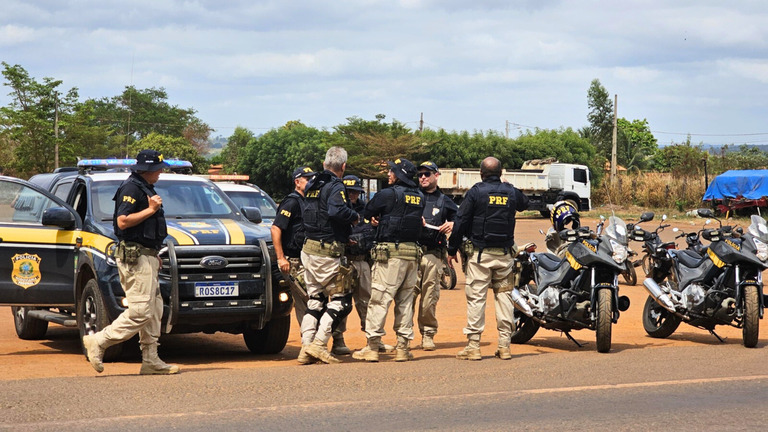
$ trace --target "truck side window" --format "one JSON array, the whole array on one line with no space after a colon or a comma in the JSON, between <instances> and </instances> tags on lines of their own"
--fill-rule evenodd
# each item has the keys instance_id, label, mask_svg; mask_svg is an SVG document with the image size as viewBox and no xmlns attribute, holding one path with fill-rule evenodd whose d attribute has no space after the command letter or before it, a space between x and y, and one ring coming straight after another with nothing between
<instances>
[{"instance_id":1,"label":"truck side window","mask_svg":"<svg viewBox=\"0 0 768 432\"><path fill-rule=\"evenodd\" d=\"M73 181L66 181L58 184L54 187L53 191L54 195L63 200L66 201L67 199L73 183Z\"/></svg>"},{"instance_id":2,"label":"truck side window","mask_svg":"<svg viewBox=\"0 0 768 432\"><path fill-rule=\"evenodd\" d=\"M73 206L77 212L80 216L82 220L85 220L86 215L87 211L87 200L86 187L82 184L77 185L77 190L73 204Z\"/></svg>"},{"instance_id":3,"label":"truck side window","mask_svg":"<svg viewBox=\"0 0 768 432\"><path fill-rule=\"evenodd\" d=\"M578 168L574 168L574 181L586 184L588 180L587 171L588 170Z\"/></svg>"}]
</instances>

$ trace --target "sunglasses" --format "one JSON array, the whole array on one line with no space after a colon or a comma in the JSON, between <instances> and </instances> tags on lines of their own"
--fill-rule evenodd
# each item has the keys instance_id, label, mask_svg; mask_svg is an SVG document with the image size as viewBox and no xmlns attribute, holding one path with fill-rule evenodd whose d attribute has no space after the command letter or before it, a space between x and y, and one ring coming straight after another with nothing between
<instances>
[{"instance_id":1,"label":"sunglasses","mask_svg":"<svg viewBox=\"0 0 768 432\"><path fill-rule=\"evenodd\" d=\"M431 177L432 173L433 172L426 171L428 172L419 172L418 174L418 178L424 177L429 178L427 177Z\"/></svg>"}]
</instances>

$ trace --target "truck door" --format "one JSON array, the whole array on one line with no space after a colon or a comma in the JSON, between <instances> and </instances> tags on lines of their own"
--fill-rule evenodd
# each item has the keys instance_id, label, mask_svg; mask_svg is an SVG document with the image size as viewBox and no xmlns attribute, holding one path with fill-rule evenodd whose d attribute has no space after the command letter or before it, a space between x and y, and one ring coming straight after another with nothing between
<instances>
[{"instance_id":1,"label":"truck door","mask_svg":"<svg viewBox=\"0 0 768 432\"><path fill-rule=\"evenodd\" d=\"M51 306L74 306L73 290L77 250L82 222L73 209L51 194L25 181L6 177L0 177L0 304L7 305Z\"/></svg>"},{"instance_id":2,"label":"truck door","mask_svg":"<svg viewBox=\"0 0 768 432\"><path fill-rule=\"evenodd\" d=\"M589 170L585 167L576 167L572 169L573 175L572 190L583 200L589 201L591 194L591 187L589 179Z\"/></svg>"}]
</instances>

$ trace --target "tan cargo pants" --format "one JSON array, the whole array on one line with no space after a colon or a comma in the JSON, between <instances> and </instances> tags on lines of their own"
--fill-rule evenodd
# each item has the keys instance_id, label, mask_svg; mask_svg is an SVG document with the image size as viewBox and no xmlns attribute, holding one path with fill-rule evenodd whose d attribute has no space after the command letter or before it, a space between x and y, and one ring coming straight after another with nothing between
<instances>
[{"instance_id":1,"label":"tan cargo pants","mask_svg":"<svg viewBox=\"0 0 768 432\"><path fill-rule=\"evenodd\" d=\"M430 253L425 253L421 260L419 268L419 272L421 276L420 283L415 289L414 297L419 297L417 319L419 331L423 335L433 336L437 333L438 327L438 323L436 315L436 307L440 297L441 281L444 275L444 268L443 261L440 257Z\"/></svg>"},{"instance_id":2,"label":"tan cargo pants","mask_svg":"<svg viewBox=\"0 0 768 432\"><path fill-rule=\"evenodd\" d=\"M378 340L386 334L384 327L389 306L394 300L394 324L393 328L397 336L399 342L411 341L413 337L414 290L418 283L418 263L415 259L391 258L384 262L376 261L373 266L372 273L372 290L366 318L365 333L369 340L369 346L371 340Z\"/></svg>"},{"instance_id":3,"label":"tan cargo pants","mask_svg":"<svg viewBox=\"0 0 768 432\"><path fill-rule=\"evenodd\" d=\"M512 329L514 325L513 304L509 291L498 292L499 288L503 290L509 288L509 284L513 265L513 258L510 254L502 255L495 255L484 251L481 256L480 263L477 259L477 250L468 258L466 279L467 317L467 325L463 331L469 340L479 341L485 326L485 310L488 287L494 290L495 310L499 342L499 346L509 346L510 342Z\"/></svg>"},{"instance_id":4,"label":"tan cargo pants","mask_svg":"<svg viewBox=\"0 0 768 432\"><path fill-rule=\"evenodd\" d=\"M371 295L371 291L372 277L370 264L365 260L352 260L351 265L356 269L357 275L357 279L355 282L353 290L353 296L355 308L359 316L361 325L361 330L365 332L365 327L367 316L367 311ZM346 319L343 326L346 327Z\"/></svg>"},{"instance_id":5,"label":"tan cargo pants","mask_svg":"<svg viewBox=\"0 0 768 432\"><path fill-rule=\"evenodd\" d=\"M127 264L118 258L117 263L121 283L125 292L128 308L114 321L95 335L97 343L103 347L108 347L129 339L138 333L141 345L155 345L160 336L163 304L158 281L159 259L154 256L140 255L137 262L132 265Z\"/></svg>"}]
</instances>

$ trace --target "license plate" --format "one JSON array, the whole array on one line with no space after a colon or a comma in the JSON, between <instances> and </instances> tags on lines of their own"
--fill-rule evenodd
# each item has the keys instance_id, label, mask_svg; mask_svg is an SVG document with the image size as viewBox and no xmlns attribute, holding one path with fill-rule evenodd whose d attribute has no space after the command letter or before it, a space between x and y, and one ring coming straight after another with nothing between
<instances>
[{"instance_id":1,"label":"license plate","mask_svg":"<svg viewBox=\"0 0 768 432\"><path fill-rule=\"evenodd\" d=\"M237 282L196 282L194 286L195 290L195 297L235 297L239 295L239 288Z\"/></svg>"}]
</instances>

